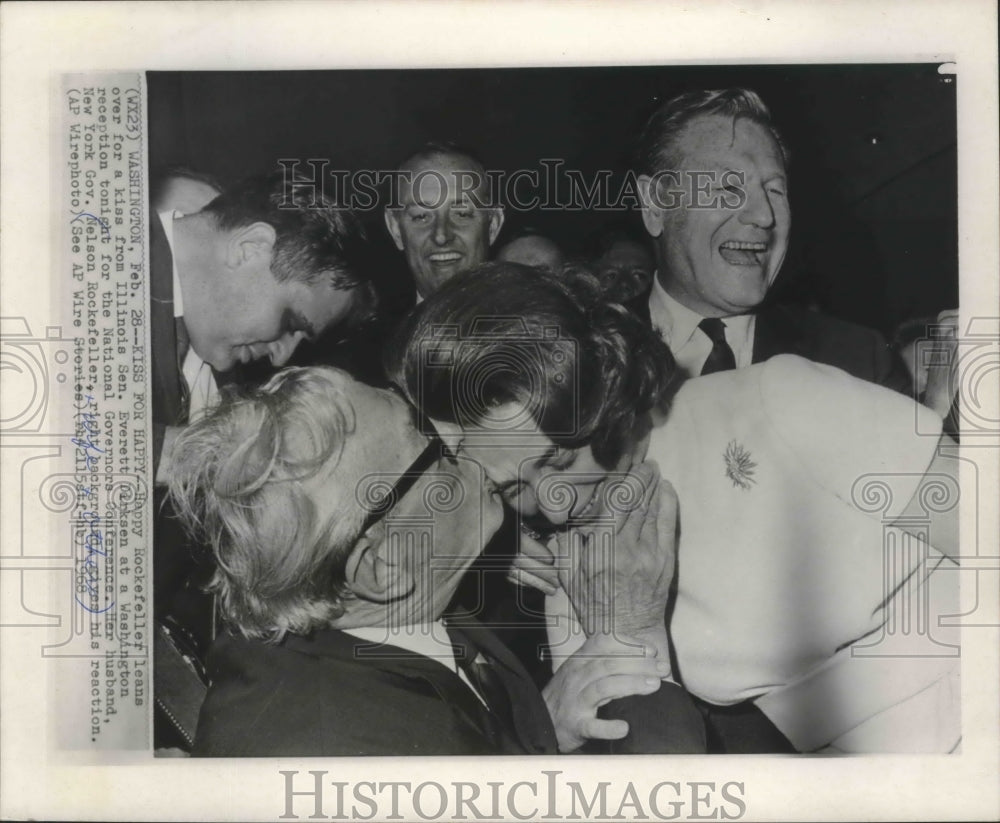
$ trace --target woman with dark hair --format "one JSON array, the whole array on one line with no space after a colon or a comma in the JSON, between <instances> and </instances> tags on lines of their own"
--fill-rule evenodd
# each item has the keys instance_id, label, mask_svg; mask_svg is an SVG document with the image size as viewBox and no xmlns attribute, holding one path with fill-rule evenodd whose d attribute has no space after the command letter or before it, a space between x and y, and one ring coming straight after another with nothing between
<instances>
[{"instance_id":1,"label":"woman with dark hair","mask_svg":"<svg viewBox=\"0 0 1000 823\"><path fill-rule=\"evenodd\" d=\"M931 610L930 619L957 612L955 575L931 574L957 554L957 487L954 464L939 449L940 420L931 410L837 370L791 356L678 384L670 353L655 334L618 306L603 304L589 276L551 278L511 264L490 264L455 279L413 313L389 352L389 372L413 401L421 405L450 446L482 464L493 488L530 524L560 527L545 553L521 559L521 567L559 587L546 604L551 614L572 605L587 635L626 623L629 632L662 644L676 664L673 677L700 700L719 751L951 751L959 741L957 657L941 656L941 632L916 638L899 631L913 602ZM676 575L671 526L660 517L655 545L641 538L632 546L617 528L621 498L635 497L628 484L648 470L655 459L659 486L647 499L669 503L674 486L679 507ZM673 577L677 589L668 614L669 643L658 608ZM740 726L767 717L746 740ZM560 655L573 644L566 636L555 638ZM608 588L617 596L612 606L599 596ZM600 550L613 539L613 563Z\"/></svg>"},{"instance_id":2,"label":"woman with dark hair","mask_svg":"<svg viewBox=\"0 0 1000 823\"><path fill-rule=\"evenodd\" d=\"M604 302L600 282L583 268L566 269L561 275L529 278L536 271L510 262L485 264L449 287L446 297L409 315L390 346L386 356L389 375L436 424L457 443L465 430L509 434L521 432L534 423L556 446L546 463L569 469L566 459L572 455L575 479L565 479L578 487L574 497L581 508L591 499L598 480L621 464L631 465L655 418L663 417L681 378L667 346L620 305ZM506 483L497 490L523 515L545 514L545 521L560 523L576 512L569 508L541 511L532 498L537 490L532 483L521 483L516 490L526 499L515 499Z\"/></svg>"}]
</instances>

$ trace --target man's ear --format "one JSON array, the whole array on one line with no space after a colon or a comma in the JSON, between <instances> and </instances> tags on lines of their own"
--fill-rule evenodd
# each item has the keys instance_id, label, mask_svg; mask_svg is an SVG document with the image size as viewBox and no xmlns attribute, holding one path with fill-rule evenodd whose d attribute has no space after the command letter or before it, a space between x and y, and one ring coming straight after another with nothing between
<instances>
[{"instance_id":1,"label":"man's ear","mask_svg":"<svg viewBox=\"0 0 1000 823\"><path fill-rule=\"evenodd\" d=\"M347 586L356 597L376 603L387 603L404 596L412 590L414 582L412 572L408 565L400 562L399 553L390 551L390 540L375 540L365 535L359 539L349 553L345 571Z\"/></svg>"},{"instance_id":2,"label":"man's ear","mask_svg":"<svg viewBox=\"0 0 1000 823\"><path fill-rule=\"evenodd\" d=\"M270 224L261 221L231 230L229 235L226 248L226 262L228 267L232 269L239 269L247 265L262 260L266 260L269 269L273 248L276 241L276 231Z\"/></svg>"},{"instance_id":3,"label":"man's ear","mask_svg":"<svg viewBox=\"0 0 1000 823\"><path fill-rule=\"evenodd\" d=\"M489 233L489 246L493 245L505 221L505 212L501 205L491 209L488 227Z\"/></svg>"},{"instance_id":4,"label":"man's ear","mask_svg":"<svg viewBox=\"0 0 1000 823\"><path fill-rule=\"evenodd\" d=\"M386 226L398 250L403 252L404 246L399 221L399 210L387 208L384 211L384 218Z\"/></svg>"},{"instance_id":5,"label":"man's ear","mask_svg":"<svg viewBox=\"0 0 1000 823\"><path fill-rule=\"evenodd\" d=\"M663 230L664 210L661 206L659 196L655 189L657 183L648 175L639 175L637 179L638 189L642 207L642 218L647 231L654 238L659 237Z\"/></svg>"}]
</instances>

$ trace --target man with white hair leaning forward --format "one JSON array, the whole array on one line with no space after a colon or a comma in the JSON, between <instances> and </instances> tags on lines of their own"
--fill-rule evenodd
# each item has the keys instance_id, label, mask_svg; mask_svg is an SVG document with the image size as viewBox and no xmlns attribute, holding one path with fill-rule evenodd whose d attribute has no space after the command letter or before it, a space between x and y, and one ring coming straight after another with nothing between
<instances>
[{"instance_id":1,"label":"man with white hair leaning forward","mask_svg":"<svg viewBox=\"0 0 1000 823\"><path fill-rule=\"evenodd\" d=\"M501 522L501 501L486 490L478 463L452 456L430 430L417 427L413 409L394 392L369 387L332 368L286 369L261 388L229 393L219 408L178 435L170 495L187 525L208 535L218 566L212 585L230 629L218 637L207 661L212 684L200 715L193 753L208 756L539 754L575 750L588 738L621 738L629 731L626 722L598 720L597 707L622 696L655 693L669 665L633 644L630 654L607 656L607 637L585 647L540 694L516 658L488 631L469 617L441 619L461 577Z\"/></svg>"}]
</instances>

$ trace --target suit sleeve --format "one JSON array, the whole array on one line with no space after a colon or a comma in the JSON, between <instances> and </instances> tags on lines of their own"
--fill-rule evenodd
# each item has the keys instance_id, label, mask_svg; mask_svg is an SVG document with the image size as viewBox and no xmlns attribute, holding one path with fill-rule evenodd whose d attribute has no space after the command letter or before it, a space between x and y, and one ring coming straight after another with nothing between
<instances>
[{"instance_id":1,"label":"suit sleeve","mask_svg":"<svg viewBox=\"0 0 1000 823\"><path fill-rule=\"evenodd\" d=\"M152 426L153 436L153 473L154 481L157 475L164 442L166 426L165 424L154 422Z\"/></svg>"},{"instance_id":2,"label":"suit sleeve","mask_svg":"<svg viewBox=\"0 0 1000 823\"><path fill-rule=\"evenodd\" d=\"M610 754L698 754L707 752L707 744L705 724L690 695L679 685L665 681L658 691L650 695L638 695L615 700L600 709L597 715L603 719L621 719L629 722L629 735L621 740L609 741Z\"/></svg>"}]
</instances>

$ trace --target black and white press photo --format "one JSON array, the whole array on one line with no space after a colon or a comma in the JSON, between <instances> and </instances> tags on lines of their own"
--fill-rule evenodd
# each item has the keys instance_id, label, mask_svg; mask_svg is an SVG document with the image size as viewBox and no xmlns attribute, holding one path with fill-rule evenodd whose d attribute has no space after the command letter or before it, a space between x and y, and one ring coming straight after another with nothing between
<instances>
[{"instance_id":1,"label":"black and white press photo","mask_svg":"<svg viewBox=\"0 0 1000 823\"><path fill-rule=\"evenodd\" d=\"M938 619L957 612L959 398L951 366L958 310L956 75L948 62L893 64L149 73L151 316L157 492L154 555L156 584L155 748L162 753L225 756L604 754L950 753L961 750L960 642Z\"/></svg>"},{"instance_id":2,"label":"black and white press photo","mask_svg":"<svg viewBox=\"0 0 1000 823\"><path fill-rule=\"evenodd\" d=\"M80 3L0 4L0 630L1 814L8 819L209 820L990 820L1000 808L997 509L1000 358L996 6L979 0L701 3L404 2Z\"/></svg>"}]
</instances>

